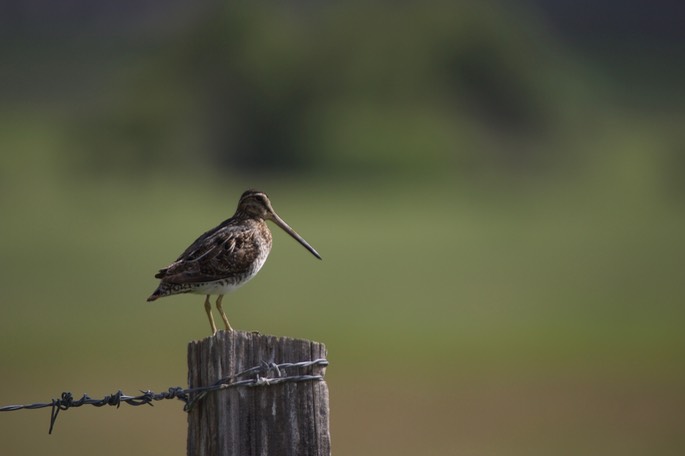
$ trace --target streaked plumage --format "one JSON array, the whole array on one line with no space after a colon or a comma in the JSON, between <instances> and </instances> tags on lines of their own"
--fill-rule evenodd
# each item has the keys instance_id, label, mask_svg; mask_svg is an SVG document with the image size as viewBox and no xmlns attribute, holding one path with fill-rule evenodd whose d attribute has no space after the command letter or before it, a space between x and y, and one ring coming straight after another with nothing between
<instances>
[{"instance_id":1,"label":"streaked plumage","mask_svg":"<svg viewBox=\"0 0 685 456\"><path fill-rule=\"evenodd\" d=\"M213 334L216 330L209 301L209 295L219 295L216 304L227 330L232 330L221 304L223 295L242 285L254 277L264 264L272 246L272 236L265 220L271 220L298 241L315 256L320 259L320 255L276 214L266 194L255 190L247 190L241 197L235 214L216 227L206 232L196 240L171 264L157 273L155 277L161 279L159 286L147 300L153 301L161 297L183 293L206 294L205 307Z\"/></svg>"}]
</instances>

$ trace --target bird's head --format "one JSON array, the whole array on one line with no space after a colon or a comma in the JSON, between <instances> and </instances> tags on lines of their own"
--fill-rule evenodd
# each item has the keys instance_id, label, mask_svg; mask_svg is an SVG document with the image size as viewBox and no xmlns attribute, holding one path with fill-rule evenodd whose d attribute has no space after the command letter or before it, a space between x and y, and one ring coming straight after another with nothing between
<instances>
[{"instance_id":1,"label":"bird's head","mask_svg":"<svg viewBox=\"0 0 685 456\"><path fill-rule=\"evenodd\" d=\"M238 205L237 212L252 217L267 220L271 219L275 214L268 196L263 192L251 189L244 192L240 198Z\"/></svg>"},{"instance_id":2,"label":"bird's head","mask_svg":"<svg viewBox=\"0 0 685 456\"><path fill-rule=\"evenodd\" d=\"M312 247L283 220L275 212L267 195L263 192L252 189L244 192L239 201L236 214L241 214L248 217L272 221L311 252L316 258L321 259L321 257L316 250Z\"/></svg>"}]
</instances>

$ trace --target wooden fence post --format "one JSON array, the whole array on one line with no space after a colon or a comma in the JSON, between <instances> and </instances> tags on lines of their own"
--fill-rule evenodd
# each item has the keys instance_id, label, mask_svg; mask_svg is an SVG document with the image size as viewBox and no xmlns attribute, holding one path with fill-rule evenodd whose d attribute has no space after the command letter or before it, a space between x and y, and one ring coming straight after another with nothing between
<instances>
[{"instance_id":1,"label":"wooden fence post","mask_svg":"<svg viewBox=\"0 0 685 456\"><path fill-rule=\"evenodd\" d=\"M188 414L187 456L330 456L329 410L328 389L324 380L287 382L262 386L229 388L211 392L193 405ZM188 347L189 388L208 386L219 380L265 363L295 363L326 358L326 346L317 342L238 331L220 331L214 336L190 343ZM306 371L298 370L301 374L323 375L325 368L313 366Z\"/></svg>"}]
</instances>

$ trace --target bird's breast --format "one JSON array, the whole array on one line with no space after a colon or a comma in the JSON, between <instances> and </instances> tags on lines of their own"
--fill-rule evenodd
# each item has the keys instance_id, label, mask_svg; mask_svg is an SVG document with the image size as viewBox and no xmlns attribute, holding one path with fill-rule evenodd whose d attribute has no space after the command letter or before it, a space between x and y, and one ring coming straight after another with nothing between
<instances>
[{"instance_id":1,"label":"bird's breast","mask_svg":"<svg viewBox=\"0 0 685 456\"><path fill-rule=\"evenodd\" d=\"M256 248L256 255L252 262L249 273L252 277L257 274L264 264L270 252L272 245L272 235L265 222L262 221L254 232L254 237L253 241Z\"/></svg>"}]
</instances>

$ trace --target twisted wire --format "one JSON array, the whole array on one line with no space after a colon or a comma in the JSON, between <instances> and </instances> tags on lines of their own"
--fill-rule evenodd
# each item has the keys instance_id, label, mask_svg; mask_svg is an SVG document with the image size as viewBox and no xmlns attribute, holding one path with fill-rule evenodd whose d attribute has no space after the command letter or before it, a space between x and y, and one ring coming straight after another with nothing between
<instances>
[{"instance_id":1,"label":"twisted wire","mask_svg":"<svg viewBox=\"0 0 685 456\"><path fill-rule=\"evenodd\" d=\"M51 407L51 414L49 434L51 434L60 411L85 405L91 405L96 407L111 406L119 408L122 402L132 406L148 405L152 406L154 401L177 399L185 402L184 411L189 412L199 402L212 392L235 387L264 387L288 382L293 383L323 380L323 374L306 374L288 375L286 371L290 369L301 369L311 367L326 367L329 363L325 358L316 360L291 363L283 363L263 362L259 365L221 379L211 385L191 388L171 387L165 391L158 393L148 390L142 390L140 395L132 396L124 394L121 390L100 399L94 399L85 394L80 399L75 399L71 392L63 392L59 399L53 399L49 402L43 402L21 405L0 406L0 412L14 411L24 409L37 409Z\"/></svg>"}]
</instances>

